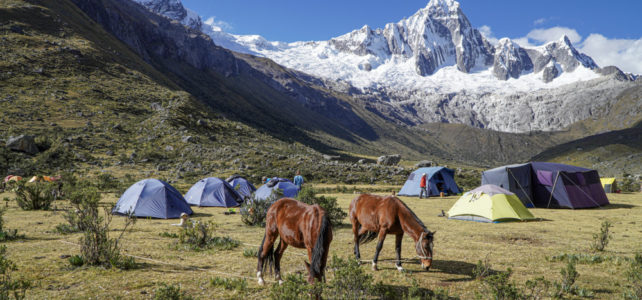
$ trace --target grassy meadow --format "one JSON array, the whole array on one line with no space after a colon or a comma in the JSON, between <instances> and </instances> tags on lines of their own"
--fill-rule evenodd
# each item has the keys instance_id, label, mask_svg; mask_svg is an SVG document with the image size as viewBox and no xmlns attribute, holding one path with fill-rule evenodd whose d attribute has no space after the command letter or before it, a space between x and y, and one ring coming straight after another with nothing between
<instances>
[{"instance_id":1,"label":"grassy meadow","mask_svg":"<svg viewBox=\"0 0 642 300\"><path fill-rule=\"evenodd\" d=\"M624 273L629 264L624 260L642 249L642 194L609 194L611 205L600 209L568 210L532 209L533 214L542 220L533 222L494 224L450 220L437 216L442 210L447 211L458 197L421 199L401 197L431 230L437 230L433 268L428 272L421 270L419 263L412 260L404 264L405 273L398 272L394 266L394 237L387 238L381 254L378 272L373 272L368 263L360 267L386 285L406 287L415 279L420 287L432 290L445 289L452 296L470 300L481 287L481 282L473 278L472 271L479 260L487 260L493 271L513 270L512 279L521 287L527 280L542 276L551 281L560 280L560 269L567 263L550 260L553 256L561 254L589 254L593 234L598 232L603 220L611 220L613 238L601 256L618 257L606 262L591 264L576 264L580 276L575 284L592 292L597 299L619 298L626 280ZM8 258L17 264L19 274L32 281L36 285L26 293L28 299L111 299L115 298L150 299L161 283L173 284L197 299L241 298L248 299L263 299L269 296L269 287L257 286L255 278L256 258L243 256L244 249L256 249L263 236L263 228L244 226L239 215L224 215L225 208L194 208L193 220L212 221L218 225L216 236L228 236L243 242L237 249L229 250L186 251L171 246L177 242L175 238L161 236L162 232L178 233L177 220L138 219L131 232L125 235L121 242L123 253L134 256L140 267L133 270L106 269L95 267L72 268L66 257L81 252L77 243L82 233L63 235L55 232L54 227L64 222L61 209L67 206L64 200L54 202L55 209L48 211L22 211L12 200L4 217L5 228L16 229L24 238L5 243L8 248ZM352 234L347 217L343 225L335 228L329 256L352 257ZM304 272L305 250L288 247L282 261L282 273ZM210 285L210 278L248 276L247 287L243 292ZM337 198L340 207L346 211L354 193L327 194ZM404 237L403 258L415 257L412 239ZM362 259L371 259L374 253L375 243L362 245ZM111 235L116 237L126 218L114 216ZM106 205L116 202L117 196L113 194L104 194L102 202ZM3 193L0 198L13 197L12 193ZM265 279L273 280L268 274Z\"/></svg>"}]
</instances>

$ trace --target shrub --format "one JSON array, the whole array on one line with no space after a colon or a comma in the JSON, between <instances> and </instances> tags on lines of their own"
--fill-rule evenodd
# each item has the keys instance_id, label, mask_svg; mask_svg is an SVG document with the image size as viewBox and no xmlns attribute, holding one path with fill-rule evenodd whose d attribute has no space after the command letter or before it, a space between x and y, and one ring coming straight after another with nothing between
<instances>
[{"instance_id":1,"label":"shrub","mask_svg":"<svg viewBox=\"0 0 642 300\"><path fill-rule=\"evenodd\" d=\"M162 237L173 238L178 238L178 234L175 233L163 232L158 235Z\"/></svg>"},{"instance_id":2,"label":"shrub","mask_svg":"<svg viewBox=\"0 0 642 300\"><path fill-rule=\"evenodd\" d=\"M308 296L316 290L323 284L317 283L314 285L309 285L307 281L301 273L296 273L294 274L287 274L284 278L283 284L276 283L271 286L270 291L269 298L277 300L296 300L300 299L309 298Z\"/></svg>"},{"instance_id":3,"label":"shrub","mask_svg":"<svg viewBox=\"0 0 642 300\"><path fill-rule=\"evenodd\" d=\"M235 278L226 278L216 277L211 279L210 280L210 284L215 287L221 287L227 290L236 290L240 292L246 291L247 287L247 283L246 279L242 278L241 279Z\"/></svg>"},{"instance_id":4,"label":"shrub","mask_svg":"<svg viewBox=\"0 0 642 300\"><path fill-rule=\"evenodd\" d=\"M525 293L523 298L527 299L538 300L548 298L549 294L549 290L551 286L551 282L547 280L543 277L539 277L532 280L527 280L525 284Z\"/></svg>"},{"instance_id":5,"label":"shrub","mask_svg":"<svg viewBox=\"0 0 642 300\"><path fill-rule=\"evenodd\" d=\"M604 251L604 250L608 244L610 239L612 238L609 230L612 225L608 220L605 220L601 225L600 232L595 234L593 234L593 242L591 245L591 249L594 251Z\"/></svg>"},{"instance_id":6,"label":"shrub","mask_svg":"<svg viewBox=\"0 0 642 300\"><path fill-rule=\"evenodd\" d=\"M83 258L79 255L70 256L68 260L71 265L75 267L79 267L83 265L84 263L84 262Z\"/></svg>"},{"instance_id":7,"label":"shrub","mask_svg":"<svg viewBox=\"0 0 642 300\"><path fill-rule=\"evenodd\" d=\"M24 299L27 291L32 285L32 283L22 278L14 279L13 272L17 270L16 266L13 262L6 258L6 253L7 249L5 245L0 245L0 299L10 299L10 297L17 299Z\"/></svg>"},{"instance_id":8,"label":"shrub","mask_svg":"<svg viewBox=\"0 0 642 300\"><path fill-rule=\"evenodd\" d=\"M15 200L20 208L24 210L48 210L54 200L54 192L55 186L50 183L34 183L26 184L22 181L17 183L18 184L15 190L16 196Z\"/></svg>"},{"instance_id":9,"label":"shrub","mask_svg":"<svg viewBox=\"0 0 642 300\"><path fill-rule=\"evenodd\" d=\"M120 186L120 182L110 174L108 173L100 173L96 178L95 185L98 189L103 191L117 188Z\"/></svg>"},{"instance_id":10,"label":"shrub","mask_svg":"<svg viewBox=\"0 0 642 300\"><path fill-rule=\"evenodd\" d=\"M178 235L179 243L184 245L193 250L201 250L213 248L223 250L229 250L238 247L240 242L229 237L220 237L212 236L216 226L213 222L196 222L191 220L187 220L187 226L182 228Z\"/></svg>"},{"instance_id":11,"label":"shrub","mask_svg":"<svg viewBox=\"0 0 642 300\"><path fill-rule=\"evenodd\" d=\"M9 240L13 240L19 237L19 236L16 229L11 230L9 229L5 229L4 226L4 221L3 216L6 211L6 208L0 208L0 242L9 241Z\"/></svg>"},{"instance_id":12,"label":"shrub","mask_svg":"<svg viewBox=\"0 0 642 300\"><path fill-rule=\"evenodd\" d=\"M362 269L358 260L352 258L342 259L333 254L333 256L328 266L328 271L334 274L333 278L326 287L325 292L328 298L335 299L360 299L375 295L378 293L377 288L373 284L373 278Z\"/></svg>"},{"instance_id":13,"label":"shrub","mask_svg":"<svg viewBox=\"0 0 642 300\"><path fill-rule=\"evenodd\" d=\"M479 280L484 278L490 275L492 271L491 266L488 260L487 256L484 261L480 260L479 260L477 265L472 269L472 277Z\"/></svg>"},{"instance_id":14,"label":"shrub","mask_svg":"<svg viewBox=\"0 0 642 300\"><path fill-rule=\"evenodd\" d=\"M104 217L100 214L98 204L100 200L100 194L96 188L92 187L79 188L79 187L74 190L69 191L68 197L72 207L66 214L76 214L78 218L73 218L75 224L69 224L84 231L81 240L81 254L84 264L99 266L114 267L122 269L131 269L135 267L135 263L132 257L125 257L120 254L119 242L123 235L132 224L137 220L129 215L124 227L117 238L110 238L109 233L109 225L112 219L111 209L107 208L104 209Z\"/></svg>"},{"instance_id":15,"label":"shrub","mask_svg":"<svg viewBox=\"0 0 642 300\"><path fill-rule=\"evenodd\" d=\"M487 298L498 299L521 299L522 297L520 291L513 282L509 280L509 279L513 271L509 268L504 272L498 272L492 275L490 275L482 279L483 286L485 287L485 291L487 294Z\"/></svg>"},{"instance_id":16,"label":"shrub","mask_svg":"<svg viewBox=\"0 0 642 300\"><path fill-rule=\"evenodd\" d=\"M623 179L622 181L619 185L620 189L624 192L636 192L640 191L640 185L639 181L634 178L629 174L623 174Z\"/></svg>"},{"instance_id":17,"label":"shrub","mask_svg":"<svg viewBox=\"0 0 642 300\"><path fill-rule=\"evenodd\" d=\"M245 248L243 252L243 256L246 257L250 257L254 258L258 257L258 249L256 248Z\"/></svg>"},{"instance_id":18,"label":"shrub","mask_svg":"<svg viewBox=\"0 0 642 300\"><path fill-rule=\"evenodd\" d=\"M561 288L562 292L568 293L572 291L574 285L577 278L578 278L579 274L576 270L575 265L576 264L575 260L569 260L564 268L561 269L560 274L562 275Z\"/></svg>"},{"instance_id":19,"label":"shrub","mask_svg":"<svg viewBox=\"0 0 642 300\"><path fill-rule=\"evenodd\" d=\"M193 299L191 296L187 295L187 293L181 290L180 286L169 285L165 283L161 283L159 287L157 287L154 293L153 300L188 300Z\"/></svg>"},{"instance_id":20,"label":"shrub","mask_svg":"<svg viewBox=\"0 0 642 300\"><path fill-rule=\"evenodd\" d=\"M265 226L265 220L267 213L267 211L272 204L282 196L282 192L277 191L273 191L271 195L266 199L258 199L254 193L251 198L244 201L241 206L240 210L241 218L242 222L248 225L253 226Z\"/></svg>"},{"instance_id":21,"label":"shrub","mask_svg":"<svg viewBox=\"0 0 642 300\"><path fill-rule=\"evenodd\" d=\"M627 279L629 283L627 290L624 291L623 296L624 299L633 300L638 300L642 299L642 253L636 253L636 254L629 267L626 273Z\"/></svg>"},{"instance_id":22,"label":"shrub","mask_svg":"<svg viewBox=\"0 0 642 300\"><path fill-rule=\"evenodd\" d=\"M312 188L305 187L298 193L297 200L298 200L307 204L317 204L323 208L326 212L333 226L336 226L341 224L343 220L347 215L337 204L337 198L333 197L318 196L316 195L317 191Z\"/></svg>"}]
</instances>

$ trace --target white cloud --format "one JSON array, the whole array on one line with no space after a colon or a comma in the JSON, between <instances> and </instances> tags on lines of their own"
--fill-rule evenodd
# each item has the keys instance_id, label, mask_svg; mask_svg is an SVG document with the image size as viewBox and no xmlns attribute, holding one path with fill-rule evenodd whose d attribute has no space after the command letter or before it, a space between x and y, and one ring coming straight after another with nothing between
<instances>
[{"instance_id":1,"label":"white cloud","mask_svg":"<svg viewBox=\"0 0 642 300\"><path fill-rule=\"evenodd\" d=\"M545 18L541 18L536 20L532 23L535 25L540 25L546 22L548 20Z\"/></svg>"},{"instance_id":2,"label":"white cloud","mask_svg":"<svg viewBox=\"0 0 642 300\"><path fill-rule=\"evenodd\" d=\"M559 39L564 35L568 36L568 37L572 43L576 43L581 41L582 37L578 34L576 30L570 28L557 26L545 29L535 29L529 32L526 37L530 40L532 40L538 43L546 43L551 41L555 41Z\"/></svg>"},{"instance_id":3,"label":"white cloud","mask_svg":"<svg viewBox=\"0 0 642 300\"><path fill-rule=\"evenodd\" d=\"M579 45L578 50L592 57L600 67L614 65L624 71L642 75L642 38L637 40L627 39L610 39L600 34L589 34L589 36Z\"/></svg>"},{"instance_id":4,"label":"white cloud","mask_svg":"<svg viewBox=\"0 0 642 300\"><path fill-rule=\"evenodd\" d=\"M479 26L478 30L491 44L495 45L498 41L499 40L495 37L494 36L490 27L491 26L484 25L480 27Z\"/></svg>"},{"instance_id":5,"label":"white cloud","mask_svg":"<svg viewBox=\"0 0 642 300\"><path fill-rule=\"evenodd\" d=\"M228 23L224 21L220 20L216 20L216 16L213 16L204 21L205 24L210 26L215 31L230 31L233 27Z\"/></svg>"}]
</instances>

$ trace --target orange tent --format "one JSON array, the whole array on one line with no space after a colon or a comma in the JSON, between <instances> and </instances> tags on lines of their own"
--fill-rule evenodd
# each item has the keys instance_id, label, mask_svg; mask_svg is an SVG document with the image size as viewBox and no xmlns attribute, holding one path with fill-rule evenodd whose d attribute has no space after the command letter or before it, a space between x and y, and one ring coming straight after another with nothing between
<instances>
[{"instance_id":1,"label":"orange tent","mask_svg":"<svg viewBox=\"0 0 642 300\"><path fill-rule=\"evenodd\" d=\"M4 178L4 182L6 183L10 181L19 181L23 179L21 176L13 175L9 175Z\"/></svg>"}]
</instances>

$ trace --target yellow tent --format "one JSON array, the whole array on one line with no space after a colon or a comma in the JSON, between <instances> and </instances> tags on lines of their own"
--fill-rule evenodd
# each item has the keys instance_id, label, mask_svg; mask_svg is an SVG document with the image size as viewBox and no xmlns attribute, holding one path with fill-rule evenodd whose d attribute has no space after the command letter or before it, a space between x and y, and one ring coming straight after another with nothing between
<instances>
[{"instance_id":1,"label":"yellow tent","mask_svg":"<svg viewBox=\"0 0 642 300\"><path fill-rule=\"evenodd\" d=\"M449 219L468 220L482 222L490 222L521 221L534 219L534 217L515 194L498 186L492 185L484 185L464 194L453 206L448 212Z\"/></svg>"},{"instance_id":2,"label":"yellow tent","mask_svg":"<svg viewBox=\"0 0 642 300\"><path fill-rule=\"evenodd\" d=\"M614 178L600 178L601 183L606 193L614 193L617 189L616 183L616 179Z\"/></svg>"}]
</instances>

